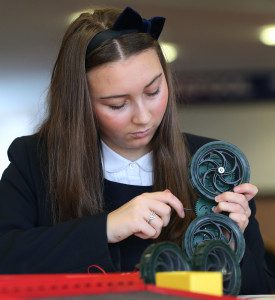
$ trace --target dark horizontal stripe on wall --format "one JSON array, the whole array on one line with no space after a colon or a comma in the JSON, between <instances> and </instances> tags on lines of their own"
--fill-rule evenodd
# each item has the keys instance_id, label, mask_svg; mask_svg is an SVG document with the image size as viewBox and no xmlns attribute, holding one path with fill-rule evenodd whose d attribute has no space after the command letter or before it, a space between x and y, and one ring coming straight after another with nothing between
<instances>
[{"instance_id":1,"label":"dark horizontal stripe on wall","mask_svg":"<svg viewBox=\"0 0 275 300\"><path fill-rule=\"evenodd\" d=\"M257 72L247 72L223 71L216 72L212 71L210 72L199 72L193 73L177 74L177 98L179 103L189 103L193 104L210 103L234 103L269 101L275 101L275 71Z\"/></svg>"}]
</instances>

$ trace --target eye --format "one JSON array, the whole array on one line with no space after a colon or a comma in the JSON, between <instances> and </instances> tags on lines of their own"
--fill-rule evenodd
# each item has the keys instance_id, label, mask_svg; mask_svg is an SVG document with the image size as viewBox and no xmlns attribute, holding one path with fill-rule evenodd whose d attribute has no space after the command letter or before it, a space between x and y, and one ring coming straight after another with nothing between
<instances>
[{"instance_id":1,"label":"eye","mask_svg":"<svg viewBox=\"0 0 275 300\"><path fill-rule=\"evenodd\" d=\"M155 96L155 95L159 94L160 90L160 88L157 89L157 90L151 93L147 93L148 96L151 97Z\"/></svg>"},{"instance_id":2,"label":"eye","mask_svg":"<svg viewBox=\"0 0 275 300\"><path fill-rule=\"evenodd\" d=\"M117 110L121 109L125 107L125 103L121 105L115 105L117 106L113 105L109 105L109 107L113 110Z\"/></svg>"}]
</instances>

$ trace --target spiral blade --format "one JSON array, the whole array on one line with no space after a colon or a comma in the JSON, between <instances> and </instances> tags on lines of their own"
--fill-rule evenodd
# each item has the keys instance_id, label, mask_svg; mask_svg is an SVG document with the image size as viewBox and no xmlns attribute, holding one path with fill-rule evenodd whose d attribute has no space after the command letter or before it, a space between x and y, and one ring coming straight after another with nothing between
<instances>
[{"instance_id":1,"label":"spiral blade","mask_svg":"<svg viewBox=\"0 0 275 300\"><path fill-rule=\"evenodd\" d=\"M209 237L210 239L214 239L215 238L215 234L214 236L213 232L209 231L209 228L208 231L206 227L205 229L200 229L197 231L196 231L195 235L198 236L198 235L201 236L201 235Z\"/></svg>"},{"instance_id":2,"label":"spiral blade","mask_svg":"<svg viewBox=\"0 0 275 300\"><path fill-rule=\"evenodd\" d=\"M206 186L206 182L204 181L206 181L206 177L212 172L215 172L216 170L217 169L212 169L214 168L210 169L206 172L205 173L202 179L203 186Z\"/></svg>"},{"instance_id":3,"label":"spiral blade","mask_svg":"<svg viewBox=\"0 0 275 300\"><path fill-rule=\"evenodd\" d=\"M218 189L218 192L222 193L226 190L222 190L217 184L217 177L221 176L220 175L216 173L215 173L213 177L213 184L217 191Z\"/></svg>"},{"instance_id":4,"label":"spiral blade","mask_svg":"<svg viewBox=\"0 0 275 300\"><path fill-rule=\"evenodd\" d=\"M224 175L225 177L225 173L221 175L219 175L219 179L224 183L228 185L234 185L234 186L239 182L241 178L239 178L233 181L228 181L223 178ZM229 175L231 175L230 173Z\"/></svg>"},{"instance_id":5,"label":"spiral blade","mask_svg":"<svg viewBox=\"0 0 275 300\"><path fill-rule=\"evenodd\" d=\"M214 153L222 158L223 163L222 164L223 167L226 167L226 159L224 155L223 155L221 151L213 150L213 154Z\"/></svg>"},{"instance_id":6,"label":"spiral blade","mask_svg":"<svg viewBox=\"0 0 275 300\"><path fill-rule=\"evenodd\" d=\"M182 260L179 256L176 256L176 259L175 270L183 270L184 268Z\"/></svg>"},{"instance_id":7,"label":"spiral blade","mask_svg":"<svg viewBox=\"0 0 275 300\"><path fill-rule=\"evenodd\" d=\"M234 165L232 169L225 172L224 174L229 175L230 175L235 171L238 166L237 158L235 156L234 158L235 162L234 160ZM227 168L224 169L227 170ZM231 166L230 163L229 165Z\"/></svg>"},{"instance_id":8,"label":"spiral blade","mask_svg":"<svg viewBox=\"0 0 275 300\"><path fill-rule=\"evenodd\" d=\"M164 258L163 260L163 257L159 256L156 263L156 269L159 270L168 270L168 267L167 262Z\"/></svg>"},{"instance_id":9,"label":"spiral blade","mask_svg":"<svg viewBox=\"0 0 275 300\"><path fill-rule=\"evenodd\" d=\"M198 163L198 166L200 166L205 163L209 163L214 164L214 167L217 168L219 167L219 164L214 160L207 158L208 159L203 159L202 161Z\"/></svg>"},{"instance_id":10,"label":"spiral blade","mask_svg":"<svg viewBox=\"0 0 275 300\"><path fill-rule=\"evenodd\" d=\"M212 252L211 254L211 258L214 258L217 264L216 263L216 268L214 269L219 270L220 270L220 266L222 265L222 262L218 253Z\"/></svg>"},{"instance_id":11,"label":"spiral blade","mask_svg":"<svg viewBox=\"0 0 275 300\"><path fill-rule=\"evenodd\" d=\"M173 262L172 255L169 254L171 253L163 252L161 255L162 259L166 262L167 268L169 264L170 269L173 265Z\"/></svg>"}]
</instances>

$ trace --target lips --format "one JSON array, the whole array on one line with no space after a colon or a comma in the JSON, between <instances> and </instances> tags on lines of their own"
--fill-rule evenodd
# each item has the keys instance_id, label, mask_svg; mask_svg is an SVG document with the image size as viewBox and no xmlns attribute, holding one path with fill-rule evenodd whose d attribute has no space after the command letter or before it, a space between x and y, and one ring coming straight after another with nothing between
<instances>
[{"instance_id":1,"label":"lips","mask_svg":"<svg viewBox=\"0 0 275 300\"><path fill-rule=\"evenodd\" d=\"M142 138L148 136L150 132L150 129L147 129L143 131L139 131L131 133L131 135L135 138Z\"/></svg>"}]
</instances>

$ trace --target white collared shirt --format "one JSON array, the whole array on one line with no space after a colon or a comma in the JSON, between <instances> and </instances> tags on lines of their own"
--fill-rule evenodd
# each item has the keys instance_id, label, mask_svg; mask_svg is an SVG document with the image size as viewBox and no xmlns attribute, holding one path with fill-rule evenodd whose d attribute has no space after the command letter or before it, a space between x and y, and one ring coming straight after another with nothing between
<instances>
[{"instance_id":1,"label":"white collared shirt","mask_svg":"<svg viewBox=\"0 0 275 300\"><path fill-rule=\"evenodd\" d=\"M120 183L132 185L147 186L151 186L153 183L153 175L152 152L147 153L137 160L135 161L131 161L123 157L114 151L102 141L102 163L104 178L108 180Z\"/></svg>"}]
</instances>

